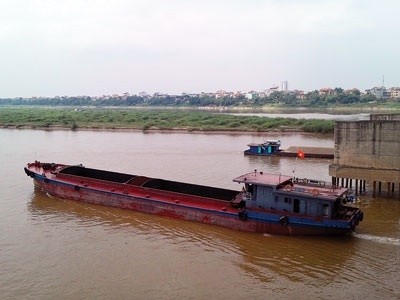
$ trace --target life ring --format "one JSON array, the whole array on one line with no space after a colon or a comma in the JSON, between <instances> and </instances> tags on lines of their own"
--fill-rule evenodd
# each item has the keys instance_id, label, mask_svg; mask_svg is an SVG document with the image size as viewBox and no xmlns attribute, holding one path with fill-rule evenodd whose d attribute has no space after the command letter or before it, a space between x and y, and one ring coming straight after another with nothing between
<instances>
[{"instance_id":1,"label":"life ring","mask_svg":"<svg viewBox=\"0 0 400 300\"><path fill-rule=\"evenodd\" d=\"M284 188L285 191L292 191L292 186L288 184L288 186L287 184Z\"/></svg>"},{"instance_id":2,"label":"life ring","mask_svg":"<svg viewBox=\"0 0 400 300\"><path fill-rule=\"evenodd\" d=\"M317 195L319 195L319 190L317 189L313 189L311 192L312 194L316 196Z\"/></svg>"},{"instance_id":3,"label":"life ring","mask_svg":"<svg viewBox=\"0 0 400 300\"><path fill-rule=\"evenodd\" d=\"M282 225L287 226L289 222L289 220L287 216L281 216L279 220L279 221Z\"/></svg>"}]
</instances>

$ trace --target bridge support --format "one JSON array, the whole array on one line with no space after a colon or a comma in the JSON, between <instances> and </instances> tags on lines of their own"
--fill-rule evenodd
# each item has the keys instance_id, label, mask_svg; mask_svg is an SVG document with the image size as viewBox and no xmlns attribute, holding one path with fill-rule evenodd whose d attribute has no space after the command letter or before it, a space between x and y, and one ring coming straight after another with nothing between
<instances>
[{"instance_id":1,"label":"bridge support","mask_svg":"<svg viewBox=\"0 0 400 300\"><path fill-rule=\"evenodd\" d=\"M329 174L337 185L341 184L342 187L352 188L352 180L355 179L355 193L362 193L366 191L366 182L372 185L373 194L382 192L382 182L388 186L383 189L390 194L394 194L397 188L400 194L400 114L375 114L370 116L370 121L343 122L339 121L335 122L334 138L335 142L334 161L329 167Z\"/></svg>"}]
</instances>

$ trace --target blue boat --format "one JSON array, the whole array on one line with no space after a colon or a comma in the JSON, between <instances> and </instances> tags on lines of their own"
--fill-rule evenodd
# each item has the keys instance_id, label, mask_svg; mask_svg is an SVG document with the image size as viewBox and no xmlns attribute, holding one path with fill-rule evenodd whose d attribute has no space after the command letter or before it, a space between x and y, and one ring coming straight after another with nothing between
<instances>
[{"instance_id":1,"label":"blue boat","mask_svg":"<svg viewBox=\"0 0 400 300\"><path fill-rule=\"evenodd\" d=\"M266 140L265 142L261 143L252 143L248 144L249 148L249 149L244 151L245 156L246 155L259 155L263 156L264 155L266 156L275 155L281 152L280 145L281 147L281 141L279 140Z\"/></svg>"}]
</instances>

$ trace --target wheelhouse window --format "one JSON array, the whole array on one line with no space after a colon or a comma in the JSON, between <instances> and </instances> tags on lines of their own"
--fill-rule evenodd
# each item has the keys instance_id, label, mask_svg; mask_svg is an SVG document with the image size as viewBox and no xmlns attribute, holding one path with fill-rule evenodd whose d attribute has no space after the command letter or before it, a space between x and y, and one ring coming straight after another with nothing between
<instances>
[{"instance_id":1,"label":"wheelhouse window","mask_svg":"<svg viewBox=\"0 0 400 300\"><path fill-rule=\"evenodd\" d=\"M322 210L324 218L325 217L329 217L330 209L328 204L324 204L322 208L324 210Z\"/></svg>"}]
</instances>

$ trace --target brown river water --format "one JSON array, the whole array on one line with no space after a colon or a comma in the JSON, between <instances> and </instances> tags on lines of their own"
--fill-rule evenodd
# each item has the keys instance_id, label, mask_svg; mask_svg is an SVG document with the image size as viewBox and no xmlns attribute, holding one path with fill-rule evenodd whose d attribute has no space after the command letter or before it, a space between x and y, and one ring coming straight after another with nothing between
<instances>
[{"instance_id":1,"label":"brown river water","mask_svg":"<svg viewBox=\"0 0 400 300\"><path fill-rule=\"evenodd\" d=\"M218 227L112 208L92 205L51 197L33 187L32 180L24 174L23 167L34 160L72 164L81 163L85 166L227 188L240 189L239 185L232 182L233 178L253 170L291 175L329 180L328 170L329 160L267 157L249 157L242 155L249 142L262 142L266 138L282 140L282 148L299 145L308 146L333 147L333 137L295 133L262 135L254 134L225 134L53 131L0 129L1 185L0 196L0 299L344 299L400 299L400 197L360 195L357 203L364 211L365 217L351 237L298 237L276 236L240 232Z\"/></svg>"}]
</instances>

